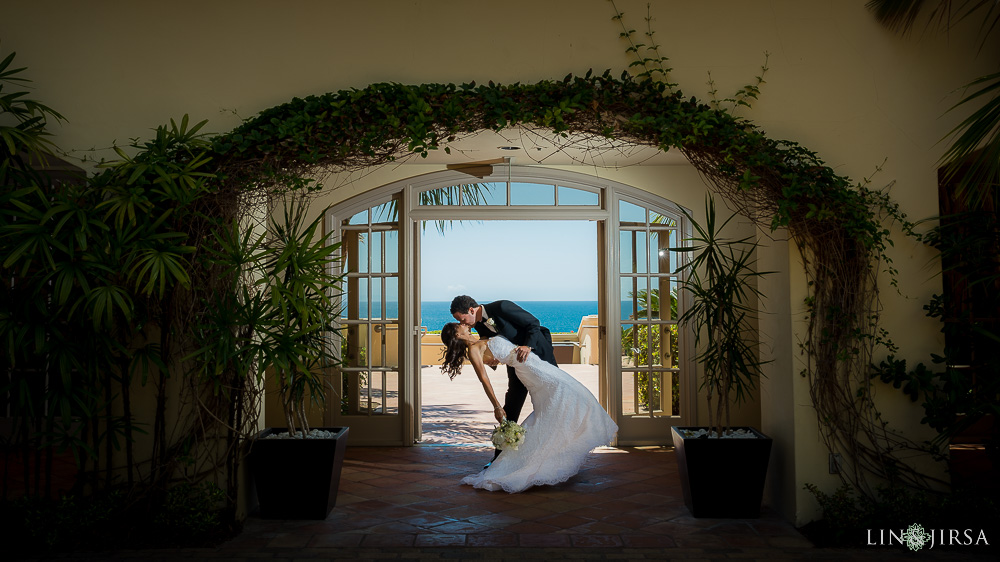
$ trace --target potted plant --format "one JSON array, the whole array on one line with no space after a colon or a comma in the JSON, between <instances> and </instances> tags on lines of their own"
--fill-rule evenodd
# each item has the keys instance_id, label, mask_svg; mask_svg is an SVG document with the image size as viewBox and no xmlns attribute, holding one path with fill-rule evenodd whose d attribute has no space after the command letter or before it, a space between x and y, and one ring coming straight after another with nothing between
<instances>
[{"instance_id":1,"label":"potted plant","mask_svg":"<svg viewBox=\"0 0 1000 562\"><path fill-rule=\"evenodd\" d=\"M349 428L309 428L307 407L323 405L329 388L336 392L328 374L339 359L329 338L336 327L337 303L343 276L333 273L330 265L340 244L326 244L321 228L324 212L308 223L308 197L290 196L283 207L282 220L268 219L266 228L234 228L219 237L219 264L225 263L242 277L241 288L221 307L225 321L219 324L239 326L239 351L235 361L259 379L266 375L279 396L286 428L267 428L250 440L247 461L251 483L251 505L255 494L263 518L324 519L335 505Z\"/></svg>"},{"instance_id":2,"label":"potted plant","mask_svg":"<svg viewBox=\"0 0 1000 562\"><path fill-rule=\"evenodd\" d=\"M756 271L754 253L758 243L749 237L736 240L724 239L720 233L733 217L717 226L714 198L706 198L706 217L704 227L685 214L696 231L688 240L692 245L674 250L691 254L691 258L676 271L688 274L681 287L691 295L691 304L678 320L694 329L698 360L702 367L701 387L707 394L709 427L672 427L672 433L686 505L695 517L751 518L758 517L771 446L771 439L751 427L732 428L730 421L730 404L742 402L755 387L763 364L757 352L752 321L756 316L756 300L764 296L757 288L755 280L766 273ZM735 462L740 467L738 471L732 470Z\"/></svg>"}]
</instances>

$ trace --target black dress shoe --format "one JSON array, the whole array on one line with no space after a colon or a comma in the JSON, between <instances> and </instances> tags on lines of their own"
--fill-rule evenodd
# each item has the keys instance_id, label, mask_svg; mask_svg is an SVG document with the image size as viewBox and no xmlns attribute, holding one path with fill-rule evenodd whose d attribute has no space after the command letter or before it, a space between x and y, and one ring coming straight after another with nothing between
<instances>
[{"instance_id":1,"label":"black dress shoe","mask_svg":"<svg viewBox=\"0 0 1000 562\"><path fill-rule=\"evenodd\" d=\"M492 459L484 466L484 470L490 467L492 463L494 461L495 461L502 451L499 449L495 449L494 455Z\"/></svg>"}]
</instances>

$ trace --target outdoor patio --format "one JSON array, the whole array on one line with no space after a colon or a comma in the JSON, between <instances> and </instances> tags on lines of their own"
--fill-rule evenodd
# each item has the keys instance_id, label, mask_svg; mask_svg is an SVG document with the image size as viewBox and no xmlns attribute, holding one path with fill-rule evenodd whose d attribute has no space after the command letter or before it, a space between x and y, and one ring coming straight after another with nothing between
<instances>
[{"instance_id":1,"label":"outdoor patio","mask_svg":"<svg viewBox=\"0 0 1000 562\"><path fill-rule=\"evenodd\" d=\"M496 425L496 421L492 414L492 407L471 365L465 365L461 374L452 380L442 373L439 366L423 366L421 374L421 412L421 444L465 444L488 445L491 432ZM599 371L596 365L563 364L559 366L584 385L596 396ZM492 387L498 398L502 400L507 387L507 373L504 367L488 371ZM519 419L523 422L533 410L530 395L526 400Z\"/></svg>"}]
</instances>

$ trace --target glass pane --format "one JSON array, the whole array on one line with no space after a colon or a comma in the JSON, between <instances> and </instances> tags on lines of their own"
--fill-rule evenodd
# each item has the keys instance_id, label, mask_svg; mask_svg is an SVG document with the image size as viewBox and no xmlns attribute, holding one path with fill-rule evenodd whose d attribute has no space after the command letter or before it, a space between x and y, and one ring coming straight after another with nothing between
<instances>
[{"instance_id":1,"label":"glass pane","mask_svg":"<svg viewBox=\"0 0 1000 562\"><path fill-rule=\"evenodd\" d=\"M650 213L650 222L651 224L675 227L677 226L677 220L669 216L663 215L651 210Z\"/></svg>"},{"instance_id":2,"label":"glass pane","mask_svg":"<svg viewBox=\"0 0 1000 562\"><path fill-rule=\"evenodd\" d=\"M637 415L635 400L635 382L637 373L631 372L622 372L621 380L622 396L622 411L623 415Z\"/></svg>"},{"instance_id":3,"label":"glass pane","mask_svg":"<svg viewBox=\"0 0 1000 562\"><path fill-rule=\"evenodd\" d=\"M651 279L654 287L650 292L652 317L653 320L677 320L677 298L679 287L679 283L675 277L657 277Z\"/></svg>"},{"instance_id":4,"label":"glass pane","mask_svg":"<svg viewBox=\"0 0 1000 562\"><path fill-rule=\"evenodd\" d=\"M418 204L423 205L458 205L460 198L460 190L458 186L447 187L423 191L418 194Z\"/></svg>"},{"instance_id":5,"label":"glass pane","mask_svg":"<svg viewBox=\"0 0 1000 562\"><path fill-rule=\"evenodd\" d=\"M385 261L384 272L389 273L398 273L399 269L399 233L395 230L383 232L384 238L383 246L385 251Z\"/></svg>"},{"instance_id":6,"label":"glass pane","mask_svg":"<svg viewBox=\"0 0 1000 562\"><path fill-rule=\"evenodd\" d=\"M362 374L359 378L359 404L358 413L362 415L370 415L377 412L376 410L378 406L377 399L377 394L373 397L373 378L380 374L369 371Z\"/></svg>"},{"instance_id":7,"label":"glass pane","mask_svg":"<svg viewBox=\"0 0 1000 562\"><path fill-rule=\"evenodd\" d=\"M388 277L383 279L386 304L386 312L383 318L389 319L398 320L399 316L398 303L399 299L398 288L399 285L397 277Z\"/></svg>"},{"instance_id":8,"label":"glass pane","mask_svg":"<svg viewBox=\"0 0 1000 562\"><path fill-rule=\"evenodd\" d=\"M341 340L342 344L341 354L344 360L344 367L364 367L367 359L363 352L364 346L361 337L363 333L364 325L348 325L343 332L346 336Z\"/></svg>"},{"instance_id":9,"label":"glass pane","mask_svg":"<svg viewBox=\"0 0 1000 562\"><path fill-rule=\"evenodd\" d=\"M643 354L640 358L644 366L662 367L662 350L663 352L662 341L663 325L650 325L645 327L643 336L648 336L648 338L643 337L642 342L646 347L643 348Z\"/></svg>"},{"instance_id":10,"label":"glass pane","mask_svg":"<svg viewBox=\"0 0 1000 562\"><path fill-rule=\"evenodd\" d=\"M624 230L620 232L620 273L645 273L647 270L647 233L644 231Z\"/></svg>"},{"instance_id":11,"label":"glass pane","mask_svg":"<svg viewBox=\"0 0 1000 562\"><path fill-rule=\"evenodd\" d=\"M368 224L368 210L357 213L349 219L343 222L345 225L349 225Z\"/></svg>"},{"instance_id":12,"label":"glass pane","mask_svg":"<svg viewBox=\"0 0 1000 562\"><path fill-rule=\"evenodd\" d=\"M399 335L398 324L394 324L382 323L373 325L372 365L375 367L381 367L396 368L399 364L398 349L399 351Z\"/></svg>"},{"instance_id":13,"label":"glass pane","mask_svg":"<svg viewBox=\"0 0 1000 562\"><path fill-rule=\"evenodd\" d=\"M354 273L358 272L360 267L359 263L360 261L361 249L360 247L362 232L350 230L345 230L342 234L342 243L341 250L343 271Z\"/></svg>"},{"instance_id":14,"label":"glass pane","mask_svg":"<svg viewBox=\"0 0 1000 562\"><path fill-rule=\"evenodd\" d=\"M621 280L621 302L622 320L629 319L634 320L648 318L650 305L649 300L649 292L647 289L647 279L644 277L623 277Z\"/></svg>"},{"instance_id":15,"label":"glass pane","mask_svg":"<svg viewBox=\"0 0 1000 562\"><path fill-rule=\"evenodd\" d=\"M357 293L358 297L358 308L357 315L352 318L359 319L369 319L371 314L369 296L371 278L360 278L358 281L358 289Z\"/></svg>"},{"instance_id":16,"label":"glass pane","mask_svg":"<svg viewBox=\"0 0 1000 562\"><path fill-rule=\"evenodd\" d=\"M660 362L660 332L662 328L658 325L636 324L623 325L622 332L622 348L623 352L622 367L647 367L651 365L658 366ZM652 351L649 350L652 345Z\"/></svg>"},{"instance_id":17,"label":"glass pane","mask_svg":"<svg viewBox=\"0 0 1000 562\"><path fill-rule=\"evenodd\" d=\"M621 328L622 332L622 349L621 366L624 368L634 368L638 366L637 362L640 358L641 352L641 348L642 326L635 324L623 324Z\"/></svg>"},{"instance_id":18,"label":"glass pane","mask_svg":"<svg viewBox=\"0 0 1000 562\"><path fill-rule=\"evenodd\" d=\"M679 368L678 357L679 350L678 341L678 331L679 329L677 324L671 324L667 325L662 325L661 342L661 354L663 367L668 368Z\"/></svg>"},{"instance_id":19,"label":"glass pane","mask_svg":"<svg viewBox=\"0 0 1000 562\"><path fill-rule=\"evenodd\" d=\"M634 225L646 225L646 209L625 201L619 201L619 220L623 225L627 223Z\"/></svg>"},{"instance_id":20,"label":"glass pane","mask_svg":"<svg viewBox=\"0 0 1000 562\"><path fill-rule=\"evenodd\" d=\"M633 231L620 231L619 253L620 259L620 273L635 273L637 268L635 264L635 260L636 256L634 250L635 246L633 239L638 235Z\"/></svg>"},{"instance_id":21,"label":"glass pane","mask_svg":"<svg viewBox=\"0 0 1000 562\"><path fill-rule=\"evenodd\" d=\"M371 339L371 345L369 349L370 365L375 368L381 367L385 365L384 342L386 336L383 324L373 324L370 331Z\"/></svg>"},{"instance_id":22,"label":"glass pane","mask_svg":"<svg viewBox=\"0 0 1000 562\"><path fill-rule=\"evenodd\" d=\"M635 377L634 390L636 397L636 409L638 414L646 414L662 412L662 380L661 373L655 372L638 372Z\"/></svg>"},{"instance_id":23,"label":"glass pane","mask_svg":"<svg viewBox=\"0 0 1000 562\"><path fill-rule=\"evenodd\" d=\"M399 378L397 372L372 372L364 377L362 395L367 398L363 412L370 415L393 415L398 414L399 404Z\"/></svg>"},{"instance_id":24,"label":"glass pane","mask_svg":"<svg viewBox=\"0 0 1000 562\"><path fill-rule=\"evenodd\" d=\"M555 190L553 185L532 184L522 183L510 183L511 197L511 205L555 205Z\"/></svg>"},{"instance_id":25,"label":"glass pane","mask_svg":"<svg viewBox=\"0 0 1000 562\"><path fill-rule=\"evenodd\" d=\"M339 315L341 318L345 318L349 317L349 307L351 303L351 297L355 295L356 291L356 279L347 278L343 282L340 288L341 290Z\"/></svg>"},{"instance_id":26,"label":"glass pane","mask_svg":"<svg viewBox=\"0 0 1000 562\"><path fill-rule=\"evenodd\" d=\"M384 233L380 231L371 232L371 272L375 273L379 273L383 272L384 252Z\"/></svg>"},{"instance_id":27,"label":"glass pane","mask_svg":"<svg viewBox=\"0 0 1000 562\"><path fill-rule=\"evenodd\" d=\"M379 319L383 318L382 309L382 289L383 279L379 278L371 278L371 318Z\"/></svg>"},{"instance_id":28,"label":"glass pane","mask_svg":"<svg viewBox=\"0 0 1000 562\"><path fill-rule=\"evenodd\" d=\"M599 194L583 190L562 186L558 186L558 201L560 206L565 205L579 205L594 206L599 205L600 201Z\"/></svg>"},{"instance_id":29,"label":"glass pane","mask_svg":"<svg viewBox=\"0 0 1000 562\"><path fill-rule=\"evenodd\" d=\"M663 405L662 386L663 380L662 373L628 371L622 373L622 409L624 415L648 415L661 413Z\"/></svg>"},{"instance_id":30,"label":"glass pane","mask_svg":"<svg viewBox=\"0 0 1000 562\"><path fill-rule=\"evenodd\" d=\"M372 326L372 331L371 362L372 366L377 368L382 367L398 367L399 363L398 352L399 338L398 325L394 324L379 323Z\"/></svg>"},{"instance_id":31,"label":"glass pane","mask_svg":"<svg viewBox=\"0 0 1000 562\"><path fill-rule=\"evenodd\" d=\"M462 205L506 205L507 201L506 182L488 182L482 183L470 184L464 187L462 195Z\"/></svg>"},{"instance_id":32,"label":"glass pane","mask_svg":"<svg viewBox=\"0 0 1000 562\"><path fill-rule=\"evenodd\" d=\"M343 373L341 401L341 415L361 415L366 413L368 396L368 381L371 375L366 371L349 371ZM364 409L361 404L365 405Z\"/></svg>"},{"instance_id":33,"label":"glass pane","mask_svg":"<svg viewBox=\"0 0 1000 562\"><path fill-rule=\"evenodd\" d=\"M393 223L397 222L398 213L396 201L391 201L371 208L372 223Z\"/></svg>"},{"instance_id":34,"label":"glass pane","mask_svg":"<svg viewBox=\"0 0 1000 562\"><path fill-rule=\"evenodd\" d=\"M677 253L669 250L672 247L676 247L676 230L655 230L650 232L649 239L649 261L651 273L673 273L676 269L676 261Z\"/></svg>"},{"instance_id":35,"label":"glass pane","mask_svg":"<svg viewBox=\"0 0 1000 562\"><path fill-rule=\"evenodd\" d=\"M370 234L366 232L357 232L357 250L355 254L355 259L349 262L349 271L353 272L366 273L369 271L369 246Z\"/></svg>"}]
</instances>

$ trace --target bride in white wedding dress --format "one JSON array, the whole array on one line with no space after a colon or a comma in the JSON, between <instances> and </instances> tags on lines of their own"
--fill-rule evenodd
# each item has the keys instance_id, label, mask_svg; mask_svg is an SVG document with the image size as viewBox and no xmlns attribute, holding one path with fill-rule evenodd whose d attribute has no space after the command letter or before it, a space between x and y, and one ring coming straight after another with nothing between
<instances>
[{"instance_id":1,"label":"bride in white wedding dress","mask_svg":"<svg viewBox=\"0 0 1000 562\"><path fill-rule=\"evenodd\" d=\"M492 491L520 492L532 486L558 484L577 474L590 451L599 446L608 445L619 428L587 388L563 370L544 361L532 352L523 363L516 358L516 346L499 335L488 339L478 339L471 335L469 327L458 323L448 323L442 330L442 340L447 349L442 370L453 379L459 372L466 356L474 368L494 409L494 415L499 423L503 418L503 411L483 366L497 362L513 366L518 377L528 390L534 410L521 425L525 431L523 443L515 450L505 450L479 474L464 477L461 483Z\"/></svg>"}]
</instances>

